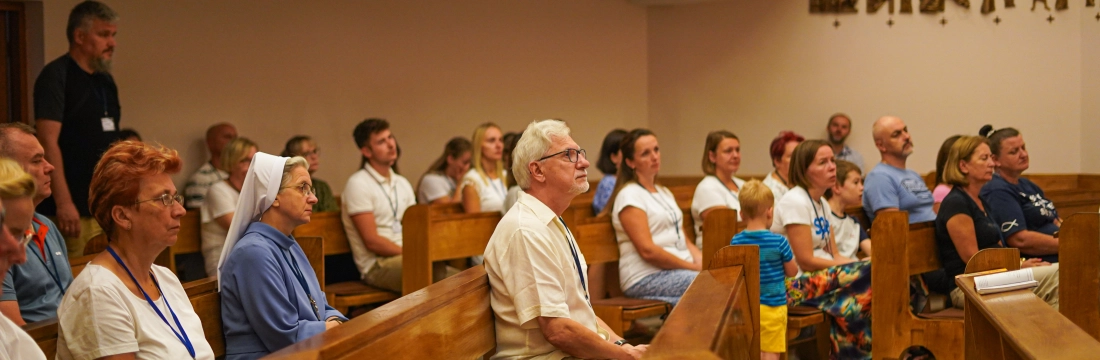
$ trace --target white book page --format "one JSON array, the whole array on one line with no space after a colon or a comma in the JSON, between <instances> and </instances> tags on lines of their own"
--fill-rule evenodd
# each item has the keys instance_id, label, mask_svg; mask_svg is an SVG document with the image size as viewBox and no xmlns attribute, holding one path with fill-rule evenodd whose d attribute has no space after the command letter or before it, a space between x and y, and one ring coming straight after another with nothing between
<instances>
[{"instance_id":1,"label":"white book page","mask_svg":"<svg viewBox=\"0 0 1100 360\"><path fill-rule=\"evenodd\" d=\"M1011 271L975 277L975 285L977 290L1010 286L1023 283L1034 282L1034 276L1031 267L1019 270Z\"/></svg>"}]
</instances>

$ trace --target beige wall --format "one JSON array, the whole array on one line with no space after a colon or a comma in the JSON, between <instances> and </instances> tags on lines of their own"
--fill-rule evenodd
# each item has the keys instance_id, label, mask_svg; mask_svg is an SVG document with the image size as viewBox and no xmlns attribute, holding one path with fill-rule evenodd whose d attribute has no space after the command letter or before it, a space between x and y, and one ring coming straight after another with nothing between
<instances>
[{"instance_id":1,"label":"beige wall","mask_svg":"<svg viewBox=\"0 0 1100 360\"><path fill-rule=\"evenodd\" d=\"M571 122L578 144L595 150L610 127L634 127L646 124L646 9L621 1L534 1L512 2L486 0L390 1L328 1L308 2L276 0L188 1L107 0L121 16L114 72L123 104L123 127L136 127L144 137L180 150L187 163L184 174L175 177L178 186L206 157L201 139L207 126L223 120L237 124L241 134L259 142L262 151L279 152L287 138L295 134L312 134L322 150L322 167L317 176L326 180L340 193L346 178L358 167L359 155L350 135L355 124L367 117L388 117L404 153L400 165L413 183L452 136L470 136L476 124L494 120L508 131L521 131L531 119L562 118ZM67 14L77 0L52 0L45 3L45 48L47 62L67 51L64 31Z\"/></svg>"},{"instance_id":2,"label":"beige wall","mask_svg":"<svg viewBox=\"0 0 1100 360\"><path fill-rule=\"evenodd\" d=\"M1000 27L977 12L948 3L947 26L940 26L938 15L894 15L895 27L886 27L887 13L839 16L841 27L830 26L836 17L807 14L804 1L744 1L643 7L624 1L536 1L450 0L311 2L249 0L176 2L113 0L108 3L122 15L115 72L124 107L123 127L135 127L147 138L180 150L188 164L178 183L207 157L200 138L209 123L231 121L266 151L278 152L287 137L303 132L320 141L323 165L319 175L339 191L359 160L350 133L357 121L373 116L390 118L404 151L401 166L413 182L453 135L469 136L475 124L491 120L517 132L531 119L555 117L570 120L576 139L595 159L602 136L611 128L649 126L662 138L665 175L698 174L703 137L709 130L730 129L742 137L744 175L770 171L766 146L778 131L791 128L811 138L823 137L826 117L837 110L849 113L855 121L850 143L873 165L878 157L870 137L870 122L884 114L897 114L909 123L917 147L909 166L922 172L930 170L940 141L953 133L975 133L983 123L1016 127L1025 133L1033 159L1031 172L1100 172L1100 160L1094 140L1100 129L1100 21L1076 2L1047 24L1046 12L999 8ZM53 60L66 50L64 23L75 0L51 0L44 3L45 61Z\"/></svg>"},{"instance_id":3,"label":"beige wall","mask_svg":"<svg viewBox=\"0 0 1100 360\"><path fill-rule=\"evenodd\" d=\"M923 173L934 168L935 153L943 139L955 133L975 134L984 123L1016 127L1024 133L1032 158L1031 173L1100 171L1100 160L1082 157L1082 143L1090 154L1095 153L1094 135L1076 133L1088 129L1097 134L1100 45L1094 8L1083 13L1082 2L1072 2L1070 10L1056 13L1056 22L1048 24L1045 12L1030 12L1024 5L983 17L976 7L966 11L948 2L945 27L938 24L939 16L894 15L895 26L889 29L885 9L874 15L861 14L840 16L841 27L832 27L835 16L808 15L805 1L741 1L666 7L649 7L649 117L654 130L661 136L666 174L696 174L706 132L725 128L741 136L743 153L742 174L762 174L771 168L766 146L780 130L793 129L810 138L823 138L828 115L841 110L852 115L855 127L848 142L864 155L869 167L879 160L870 135L871 123L879 116L895 113L907 121L917 148L908 165ZM991 22L995 14L1005 21L999 26Z\"/></svg>"}]
</instances>

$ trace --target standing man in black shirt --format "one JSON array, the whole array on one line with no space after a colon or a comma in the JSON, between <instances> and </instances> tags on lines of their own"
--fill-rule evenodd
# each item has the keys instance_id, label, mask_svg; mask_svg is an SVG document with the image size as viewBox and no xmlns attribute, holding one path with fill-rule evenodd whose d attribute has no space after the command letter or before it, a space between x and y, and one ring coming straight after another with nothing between
<instances>
[{"instance_id":1,"label":"standing man in black shirt","mask_svg":"<svg viewBox=\"0 0 1100 360\"><path fill-rule=\"evenodd\" d=\"M40 204L37 211L54 218L59 229L65 237L70 257L82 255L85 242L102 231L91 216L88 205L88 191L95 164L111 143L118 140L120 117L118 90L110 73L110 66L115 46L117 14L105 4L95 1L84 1L73 8L70 13L66 30L70 47L68 53L47 64L36 80L34 91L34 107L38 137L44 148L47 160L56 167L51 176L53 196Z\"/></svg>"}]
</instances>

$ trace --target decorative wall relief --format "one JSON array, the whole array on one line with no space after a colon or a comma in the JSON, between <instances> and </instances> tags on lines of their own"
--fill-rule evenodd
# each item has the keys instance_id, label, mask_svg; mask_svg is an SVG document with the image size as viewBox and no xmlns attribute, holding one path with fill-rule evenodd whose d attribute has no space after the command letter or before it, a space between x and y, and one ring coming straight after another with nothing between
<instances>
[{"instance_id":1,"label":"decorative wall relief","mask_svg":"<svg viewBox=\"0 0 1100 360\"><path fill-rule=\"evenodd\" d=\"M884 4L888 3L889 5L888 12L893 15L894 11L894 0L868 0L867 5L867 13L873 14L877 12ZM942 2L944 0L938 0Z\"/></svg>"},{"instance_id":2,"label":"decorative wall relief","mask_svg":"<svg viewBox=\"0 0 1100 360\"><path fill-rule=\"evenodd\" d=\"M1031 8L1031 11L1035 11L1036 7L1037 4L1042 3L1045 9L1049 11L1050 10L1051 10L1048 4L1047 5L1047 0L1033 0L1033 4Z\"/></svg>"},{"instance_id":3,"label":"decorative wall relief","mask_svg":"<svg viewBox=\"0 0 1100 360\"><path fill-rule=\"evenodd\" d=\"M920 13L938 13L944 11L945 0L920 0Z\"/></svg>"},{"instance_id":4,"label":"decorative wall relief","mask_svg":"<svg viewBox=\"0 0 1100 360\"><path fill-rule=\"evenodd\" d=\"M913 11L912 0L900 0L901 2L900 9L900 13L906 14L910 14L914 12Z\"/></svg>"},{"instance_id":5,"label":"decorative wall relief","mask_svg":"<svg viewBox=\"0 0 1100 360\"><path fill-rule=\"evenodd\" d=\"M1056 2L1055 9L1058 10L1064 10L1068 9L1068 0L1057 0Z\"/></svg>"},{"instance_id":6,"label":"decorative wall relief","mask_svg":"<svg viewBox=\"0 0 1100 360\"><path fill-rule=\"evenodd\" d=\"M857 13L858 11L856 7L857 0L810 0L810 13Z\"/></svg>"},{"instance_id":7,"label":"decorative wall relief","mask_svg":"<svg viewBox=\"0 0 1100 360\"><path fill-rule=\"evenodd\" d=\"M981 13L983 14L987 14L992 12L995 11L995 0L983 0L983 2L981 8Z\"/></svg>"}]
</instances>

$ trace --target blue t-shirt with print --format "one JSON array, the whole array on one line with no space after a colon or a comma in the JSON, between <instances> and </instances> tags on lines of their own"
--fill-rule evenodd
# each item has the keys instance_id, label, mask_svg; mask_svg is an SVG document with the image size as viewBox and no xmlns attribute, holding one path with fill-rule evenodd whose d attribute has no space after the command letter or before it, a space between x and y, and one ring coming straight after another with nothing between
<instances>
[{"instance_id":1,"label":"blue t-shirt with print","mask_svg":"<svg viewBox=\"0 0 1100 360\"><path fill-rule=\"evenodd\" d=\"M896 208L908 212L909 224L932 221L937 217L932 208L934 202L932 193L927 187L922 177L914 171L906 169L900 169L884 163L879 163L867 174L864 185L863 207L867 214L869 220L873 222L876 211L886 208Z\"/></svg>"},{"instance_id":2,"label":"blue t-shirt with print","mask_svg":"<svg viewBox=\"0 0 1100 360\"><path fill-rule=\"evenodd\" d=\"M1022 230L1029 230L1052 235L1060 228L1055 224L1058 214L1053 203L1045 197L1043 190L1026 178L1019 178L1017 184L1010 184L1002 176L995 174L992 180L982 187L980 194L980 198L990 205L988 209L990 215L999 226L1004 239ZM1044 261L1053 262L1058 262L1058 254L1041 256ZM1025 255L1036 255L1021 253Z\"/></svg>"},{"instance_id":3,"label":"blue t-shirt with print","mask_svg":"<svg viewBox=\"0 0 1100 360\"><path fill-rule=\"evenodd\" d=\"M784 236L773 233L767 230L745 230L735 235L731 240L731 245L759 245L760 279L760 304L770 306L786 306L786 294L785 275L783 267L784 262L793 261L793 254L788 241Z\"/></svg>"}]
</instances>

